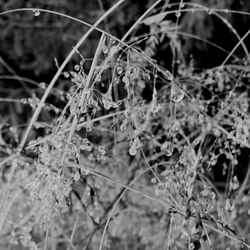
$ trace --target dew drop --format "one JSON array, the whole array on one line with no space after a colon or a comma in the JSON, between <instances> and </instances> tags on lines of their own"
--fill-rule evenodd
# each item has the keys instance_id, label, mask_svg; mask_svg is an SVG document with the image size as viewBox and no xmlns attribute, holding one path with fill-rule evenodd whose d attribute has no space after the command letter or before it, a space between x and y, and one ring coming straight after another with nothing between
<instances>
[{"instance_id":1,"label":"dew drop","mask_svg":"<svg viewBox=\"0 0 250 250\"><path fill-rule=\"evenodd\" d=\"M122 81L123 82L127 84L128 82L128 78L125 74L125 76L123 76Z\"/></svg>"},{"instance_id":2,"label":"dew drop","mask_svg":"<svg viewBox=\"0 0 250 250\"><path fill-rule=\"evenodd\" d=\"M171 98L173 102L178 103L182 101L184 97L185 94L184 91L177 86L173 84L171 90Z\"/></svg>"},{"instance_id":3,"label":"dew drop","mask_svg":"<svg viewBox=\"0 0 250 250\"><path fill-rule=\"evenodd\" d=\"M141 109L139 112L139 116L141 119L145 119L146 115L145 114Z\"/></svg>"},{"instance_id":4,"label":"dew drop","mask_svg":"<svg viewBox=\"0 0 250 250\"><path fill-rule=\"evenodd\" d=\"M147 81L149 81L151 79L150 74L147 70L146 72L143 72L143 78Z\"/></svg>"},{"instance_id":5,"label":"dew drop","mask_svg":"<svg viewBox=\"0 0 250 250\"><path fill-rule=\"evenodd\" d=\"M155 184L156 182L156 178L152 178L151 181L151 183Z\"/></svg>"},{"instance_id":6,"label":"dew drop","mask_svg":"<svg viewBox=\"0 0 250 250\"><path fill-rule=\"evenodd\" d=\"M40 15L40 10L34 9L33 11L33 15L36 17Z\"/></svg>"},{"instance_id":7,"label":"dew drop","mask_svg":"<svg viewBox=\"0 0 250 250\"><path fill-rule=\"evenodd\" d=\"M122 74L123 73L123 69L121 65L118 65L116 69L118 75Z\"/></svg>"},{"instance_id":8,"label":"dew drop","mask_svg":"<svg viewBox=\"0 0 250 250\"><path fill-rule=\"evenodd\" d=\"M97 82L101 82L102 78L101 75L99 75L96 80Z\"/></svg>"},{"instance_id":9,"label":"dew drop","mask_svg":"<svg viewBox=\"0 0 250 250\"><path fill-rule=\"evenodd\" d=\"M115 103L119 106L122 104L122 100L119 100Z\"/></svg>"},{"instance_id":10,"label":"dew drop","mask_svg":"<svg viewBox=\"0 0 250 250\"><path fill-rule=\"evenodd\" d=\"M176 121L172 126L172 130L173 132L177 132L179 129L179 123Z\"/></svg>"},{"instance_id":11,"label":"dew drop","mask_svg":"<svg viewBox=\"0 0 250 250\"><path fill-rule=\"evenodd\" d=\"M28 99L24 98L23 97L20 101L22 102L20 103L27 104L28 103Z\"/></svg>"},{"instance_id":12,"label":"dew drop","mask_svg":"<svg viewBox=\"0 0 250 250\"><path fill-rule=\"evenodd\" d=\"M73 177L75 182L79 181L80 177L80 174L78 170L74 175L74 177Z\"/></svg>"},{"instance_id":13,"label":"dew drop","mask_svg":"<svg viewBox=\"0 0 250 250\"><path fill-rule=\"evenodd\" d=\"M78 71L80 70L80 66L79 65L75 65L74 68L77 72Z\"/></svg>"},{"instance_id":14,"label":"dew drop","mask_svg":"<svg viewBox=\"0 0 250 250\"><path fill-rule=\"evenodd\" d=\"M189 250L191 250L195 249L195 246L192 242L189 246Z\"/></svg>"},{"instance_id":15,"label":"dew drop","mask_svg":"<svg viewBox=\"0 0 250 250\"><path fill-rule=\"evenodd\" d=\"M129 150L129 154L132 156L136 155L137 151L134 147L131 147Z\"/></svg>"},{"instance_id":16,"label":"dew drop","mask_svg":"<svg viewBox=\"0 0 250 250\"><path fill-rule=\"evenodd\" d=\"M63 73L65 78L69 78L69 76L70 76L68 72L65 72Z\"/></svg>"},{"instance_id":17,"label":"dew drop","mask_svg":"<svg viewBox=\"0 0 250 250\"><path fill-rule=\"evenodd\" d=\"M176 14L177 19L178 18L181 16L181 12L180 11L176 11L175 16Z\"/></svg>"},{"instance_id":18,"label":"dew drop","mask_svg":"<svg viewBox=\"0 0 250 250\"><path fill-rule=\"evenodd\" d=\"M228 199L226 199L225 208L227 211L232 211L233 210L233 206L230 200Z\"/></svg>"},{"instance_id":19,"label":"dew drop","mask_svg":"<svg viewBox=\"0 0 250 250\"><path fill-rule=\"evenodd\" d=\"M40 84L39 82L39 87L43 89L47 88L46 87L46 86L45 82L41 82Z\"/></svg>"},{"instance_id":20,"label":"dew drop","mask_svg":"<svg viewBox=\"0 0 250 250\"><path fill-rule=\"evenodd\" d=\"M73 78L77 78L77 76L78 76L76 72L72 71L70 71L70 73L72 77Z\"/></svg>"},{"instance_id":21,"label":"dew drop","mask_svg":"<svg viewBox=\"0 0 250 250\"><path fill-rule=\"evenodd\" d=\"M85 168L81 169L81 174L86 175L88 175L89 174L89 170L87 169L83 169Z\"/></svg>"},{"instance_id":22,"label":"dew drop","mask_svg":"<svg viewBox=\"0 0 250 250\"><path fill-rule=\"evenodd\" d=\"M107 46L103 46L103 48L102 49L104 54L106 54L110 51L109 50Z\"/></svg>"}]
</instances>

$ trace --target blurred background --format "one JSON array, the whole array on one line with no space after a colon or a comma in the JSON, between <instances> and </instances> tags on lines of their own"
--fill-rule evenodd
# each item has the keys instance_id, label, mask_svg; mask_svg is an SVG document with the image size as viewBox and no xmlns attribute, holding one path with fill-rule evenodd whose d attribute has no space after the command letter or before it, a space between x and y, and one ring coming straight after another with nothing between
<instances>
[{"instance_id":1,"label":"blurred background","mask_svg":"<svg viewBox=\"0 0 250 250\"><path fill-rule=\"evenodd\" d=\"M53 14L47 13L42 13L37 17L30 11L21 11L0 16L0 74L11 74L15 73L20 76L30 78L37 81L47 81L51 79L56 70L55 59L60 64L75 44L88 29L88 27L67 18ZM41 1L37 0L0 0L0 12L20 8L40 8L59 12L74 17L92 24L107 10L114 4L114 0L84 0L80 1L52 0ZM192 12L190 11L180 17L180 23L179 27L181 31L201 38L217 44L226 50L230 51L237 42L235 36L226 26L226 24L214 15L209 15L203 11ZM115 36L121 38L131 26L155 1L151 0L141 0L137 1L127 0L120 6L117 11L104 21L99 27L105 30ZM225 56L222 52L201 40L181 35L183 53L187 56L193 56L198 67L206 68L215 66L222 62ZM250 2L246 0L195 0L194 3L204 5L210 8L217 8L237 10L249 12L250 8ZM224 15L227 20L237 31L241 37L248 31L248 27L250 16L229 13ZM94 32L84 44L79 51L87 58L91 58L95 50L97 42L99 38L99 34ZM147 33L148 29L146 26L140 25L133 35ZM166 43L158 45L158 50L162 52L167 47ZM171 60L171 58L163 58L162 53L160 60ZM238 54L240 56L244 52L239 49ZM176 17L168 16L174 22ZM249 44L249 39L247 39L245 44ZM80 60L77 56L73 60ZM72 60L71 65L75 63ZM168 1L172 3L176 1Z\"/></svg>"}]
</instances>

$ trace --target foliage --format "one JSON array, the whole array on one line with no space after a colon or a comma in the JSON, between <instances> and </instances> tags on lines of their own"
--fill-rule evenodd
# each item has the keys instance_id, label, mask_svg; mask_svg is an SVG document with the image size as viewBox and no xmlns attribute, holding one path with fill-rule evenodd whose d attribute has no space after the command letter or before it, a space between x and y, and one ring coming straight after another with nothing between
<instances>
[{"instance_id":1,"label":"foliage","mask_svg":"<svg viewBox=\"0 0 250 250\"><path fill-rule=\"evenodd\" d=\"M50 83L43 82L39 83L23 77L2 75L2 79L12 78L20 82L23 89L6 97L2 92L0 101L7 103L1 107L0 139L1 169L2 181L0 185L0 221L1 249L182 249L249 249L249 204L250 196L248 183L250 172L248 167L250 144L249 89L250 66L248 49L244 40L225 17L231 10L183 2L173 3L159 1L148 6L146 16L138 17L134 27L120 39L92 25L93 37L98 38L98 43L91 44L86 31L61 65L57 65L57 71ZM186 44L181 37L191 35L181 30L185 17L202 11L214 18L218 17L235 36L238 44L227 52L213 42L205 41L211 46L226 53L225 60L214 68L198 70L194 59L190 60L184 50ZM46 26L51 13L38 9L18 10L14 17L24 14L26 23L38 18ZM96 48L90 62L88 51L78 49L83 43ZM43 71L51 66L52 58L48 58L48 64L42 65L36 61ZM118 4L112 6L102 17L122 7ZM72 68L63 68L71 58L75 54ZM24 130L22 124L31 111L32 116ZM170 56L166 60L158 56L163 50ZM244 56L234 53L239 46L243 48ZM36 60L44 55L34 48ZM32 44L37 39L36 34L28 42ZM17 58L22 55L16 49L14 53ZM141 32L141 26L148 30L146 34ZM22 35L16 33L16 39L21 39ZM10 26L17 23L7 20ZM59 6L65 2L58 1Z\"/></svg>"}]
</instances>

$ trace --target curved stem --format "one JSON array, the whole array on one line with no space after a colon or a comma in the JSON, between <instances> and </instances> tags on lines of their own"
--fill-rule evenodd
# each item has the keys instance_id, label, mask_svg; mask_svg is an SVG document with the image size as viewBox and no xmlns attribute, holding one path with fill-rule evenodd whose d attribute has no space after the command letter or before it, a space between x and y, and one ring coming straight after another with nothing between
<instances>
[{"instance_id":1,"label":"curved stem","mask_svg":"<svg viewBox=\"0 0 250 250\"><path fill-rule=\"evenodd\" d=\"M118 6L122 4L125 0L120 0L115 4L105 13L98 19L95 23L82 37L78 42L76 45L70 52L57 71L46 90L37 108L34 113L24 134L20 144L17 151L21 152L28 138L30 132L40 113L49 94L58 78L66 65L74 54L87 38L95 29L97 25L101 23L104 19L114 11Z\"/></svg>"}]
</instances>

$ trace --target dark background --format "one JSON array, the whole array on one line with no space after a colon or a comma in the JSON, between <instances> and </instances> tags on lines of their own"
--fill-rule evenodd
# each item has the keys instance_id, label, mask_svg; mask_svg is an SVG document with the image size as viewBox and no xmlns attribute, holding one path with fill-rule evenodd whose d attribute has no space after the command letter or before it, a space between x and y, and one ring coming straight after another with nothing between
<instances>
[{"instance_id":1,"label":"dark background","mask_svg":"<svg viewBox=\"0 0 250 250\"><path fill-rule=\"evenodd\" d=\"M0 16L0 60L0 74L8 74L11 68L20 76L27 77L39 81L49 81L52 77L56 70L54 58L56 58L59 64L60 64L72 48L86 31L88 27L63 17L48 13L42 13L36 18L31 11L23 11L16 13L12 13ZM6 1L0 0L0 12L13 9L29 7L48 9L69 15L87 22L93 24L106 10L110 8L115 1L107 0L100 0L92 1L88 0L80 1L72 1L60 0L46 1L30 0L26 1L18 0L12 0ZM213 15L198 11L194 13L188 12L181 16L180 21L181 31L188 33L217 44L226 50L230 51L237 42L235 36L220 19ZM117 10L99 27L120 38L124 35L129 28L155 1L145 0L135 1L128 0L123 4ZM182 36L183 53L187 56L193 55L197 67L206 68L216 66L222 62L225 57L225 53L221 52L212 46L198 40ZM245 11L250 11L250 2L246 0L241 1L235 0L197 0L193 2L214 8L221 8ZM242 37L248 29L249 16L230 13L224 15L228 21ZM87 58L92 57L100 34L94 32L84 44L79 51ZM171 58L164 58L164 44L160 44L158 49L162 52L156 59L171 61ZM135 31L141 34L148 32L147 28L142 25ZM244 55L241 48L236 52L239 56ZM80 60L77 55L71 63L72 66L74 60ZM170 16L169 18L175 21L175 17ZM249 38L244 42L249 45Z\"/></svg>"}]
</instances>

